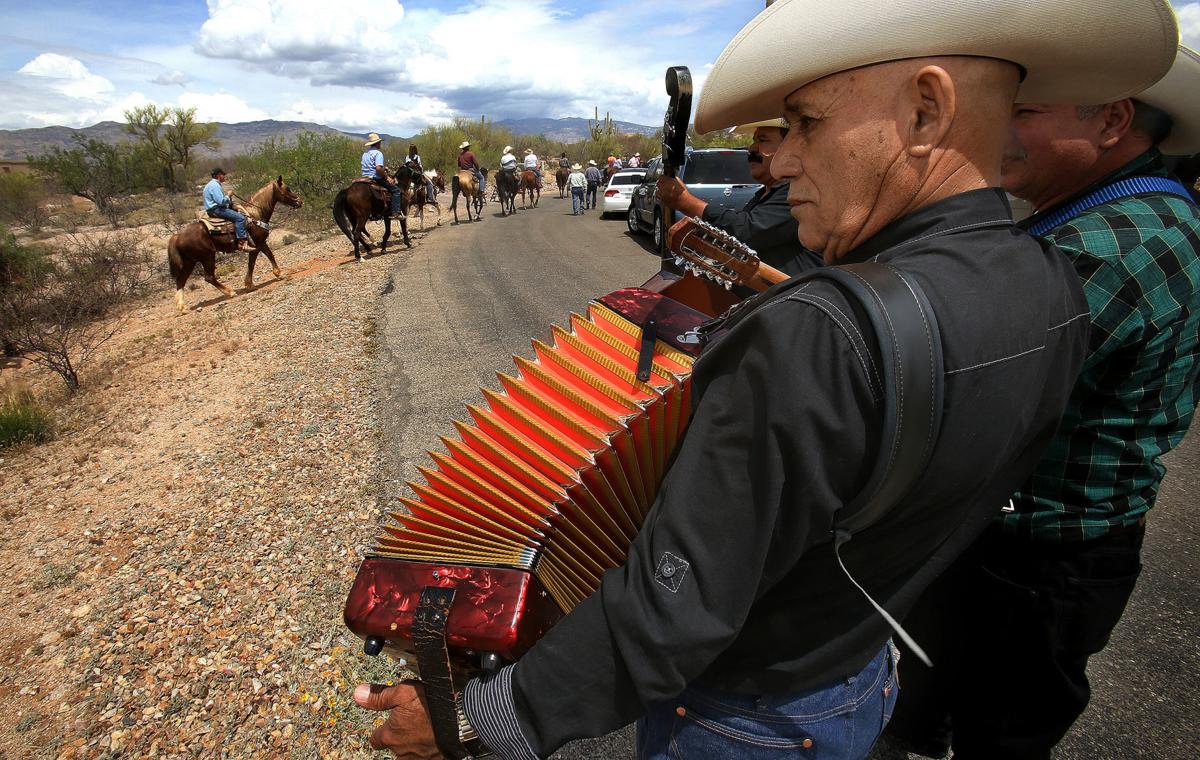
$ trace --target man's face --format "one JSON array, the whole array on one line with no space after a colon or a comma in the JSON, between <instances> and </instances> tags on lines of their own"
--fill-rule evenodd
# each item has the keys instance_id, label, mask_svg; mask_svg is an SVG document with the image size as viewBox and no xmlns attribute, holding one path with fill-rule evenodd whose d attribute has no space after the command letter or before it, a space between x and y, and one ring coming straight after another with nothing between
<instances>
[{"instance_id":1,"label":"man's face","mask_svg":"<svg viewBox=\"0 0 1200 760\"><path fill-rule=\"evenodd\" d=\"M783 139L782 130L774 127L759 127L755 129L752 142L749 147L752 161L750 165L751 173L755 181L766 184L772 180L770 168L773 157L779 148ZM756 155L761 161L752 160Z\"/></svg>"},{"instance_id":2,"label":"man's face","mask_svg":"<svg viewBox=\"0 0 1200 760\"><path fill-rule=\"evenodd\" d=\"M884 76L886 64L838 73L799 88L785 99L785 115L791 128L771 162L771 172L778 180L791 182L788 197L794 217L799 221L799 239L806 248L824 253L829 262L878 230L867 228L891 171L903 165L904 146L897 121L896 87L888 88L892 78Z\"/></svg>"},{"instance_id":3,"label":"man's face","mask_svg":"<svg viewBox=\"0 0 1200 760\"><path fill-rule=\"evenodd\" d=\"M218 181L223 183L225 180L227 175L223 172L216 174L216 178Z\"/></svg>"},{"instance_id":4,"label":"man's face","mask_svg":"<svg viewBox=\"0 0 1200 760\"><path fill-rule=\"evenodd\" d=\"M1082 119L1076 105L1019 103L1013 107L1012 135L1006 148L1002 165L1002 184L1005 190L1039 208L1073 193L1080 179L1097 161L1101 154L1100 143L1105 120L1102 110Z\"/></svg>"}]
</instances>

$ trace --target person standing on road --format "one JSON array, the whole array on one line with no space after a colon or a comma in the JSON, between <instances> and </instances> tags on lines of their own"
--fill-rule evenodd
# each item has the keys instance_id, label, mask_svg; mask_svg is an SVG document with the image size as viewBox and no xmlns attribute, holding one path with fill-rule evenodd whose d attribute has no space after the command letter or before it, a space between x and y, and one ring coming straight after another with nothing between
<instances>
[{"instance_id":1,"label":"person standing on road","mask_svg":"<svg viewBox=\"0 0 1200 760\"><path fill-rule=\"evenodd\" d=\"M597 204L597 191L601 180L601 176L595 160L589 160L587 168L584 173L587 182L585 200L585 208L590 209L595 208Z\"/></svg>"},{"instance_id":2,"label":"person standing on road","mask_svg":"<svg viewBox=\"0 0 1200 760\"><path fill-rule=\"evenodd\" d=\"M763 262L790 275L794 275L822 265L820 257L813 252L805 250L798 240L798 223L792 214L788 200L789 182L777 180L771 170L772 159L788 133L787 125L780 118L737 127L733 132L753 137L748 154L752 178L763 185L741 209L717 209L689 192L685 184L676 177L660 177L657 184L658 195L664 204L689 216L697 217L727 232L755 250Z\"/></svg>"},{"instance_id":3,"label":"person standing on road","mask_svg":"<svg viewBox=\"0 0 1200 760\"><path fill-rule=\"evenodd\" d=\"M464 684L460 717L501 758L543 758L570 739L599 735L638 719L638 758L863 758L890 715L899 689L890 635L921 591L982 531L1002 501L1028 477L1057 425L1087 349L1087 307L1077 275L1057 248L1017 231L998 180L1016 93L1097 102L1144 89L1166 72L1179 33L1166 0L1039 2L1040 25L1029 25L1026 0L894 0L869 4L778 0L743 29L709 72L694 120L698 133L786 113L791 131L772 162L772 173L790 185L802 243L840 265L875 262L920 285L940 326L944 385L939 431L910 495L893 500L883 516L852 535L845 528L876 461L889 458L881 437L886 401L862 333L871 333L841 290L830 282L791 278L705 326L708 335L692 376L691 420L624 564L604 574L599 590L576 606L515 662ZM390 687L359 685L353 698L367 709L393 711L370 741L403 757L437 757L422 685L407 683ZM842 40L834 61L822 41Z\"/></svg>"},{"instance_id":4,"label":"person standing on road","mask_svg":"<svg viewBox=\"0 0 1200 760\"><path fill-rule=\"evenodd\" d=\"M1181 46L1170 74L1136 98L1089 106L1018 102L1013 111L1013 137L1002 167L1003 187L1038 210L1020 225L1054 243L1069 257L1082 280L1092 322L1089 352L1057 433L1040 464L979 541L925 595L906 622L919 640L946 644L930 654L937 667L932 671L915 662L905 673L905 691L892 733L917 751L941 757L947 748L946 717L956 758L1047 758L1089 703L1088 658L1104 648L1129 599L1140 571L1145 523L1166 471L1160 459L1184 438L1195 411L1200 360L1200 210L1165 167L1160 149L1179 155L1200 150L1200 55Z\"/></svg>"},{"instance_id":5,"label":"person standing on road","mask_svg":"<svg viewBox=\"0 0 1200 760\"><path fill-rule=\"evenodd\" d=\"M367 140L364 144L365 150L361 159L361 174L388 190L391 198L390 205L390 216L398 218L402 213L401 208L403 200L402 191L389 177L387 173L383 154L381 150L382 138L376 133L370 133Z\"/></svg>"},{"instance_id":6,"label":"person standing on road","mask_svg":"<svg viewBox=\"0 0 1200 760\"><path fill-rule=\"evenodd\" d=\"M586 177L582 170L582 168L577 162L571 166L571 172L568 177L568 185L571 191L572 199L573 215L579 215L585 213L585 191L587 183Z\"/></svg>"},{"instance_id":7,"label":"person standing on road","mask_svg":"<svg viewBox=\"0 0 1200 760\"><path fill-rule=\"evenodd\" d=\"M251 250L255 247L249 239L245 223L246 217L232 208L233 204L232 198L226 194L222 185L227 175L221 168L214 168L211 173L212 179L204 187L203 196L206 213L211 217L223 219L234 222L237 241L237 249L242 250Z\"/></svg>"}]
</instances>

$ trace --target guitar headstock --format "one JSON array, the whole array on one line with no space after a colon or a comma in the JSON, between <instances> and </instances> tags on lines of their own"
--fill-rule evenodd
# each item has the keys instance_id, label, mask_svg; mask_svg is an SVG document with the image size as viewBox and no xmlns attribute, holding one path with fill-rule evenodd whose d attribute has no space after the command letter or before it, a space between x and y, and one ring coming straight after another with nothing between
<instances>
[{"instance_id":1,"label":"guitar headstock","mask_svg":"<svg viewBox=\"0 0 1200 760\"><path fill-rule=\"evenodd\" d=\"M663 173L669 177L676 176L676 171L682 164L685 156L687 132L691 114L692 82L690 71L686 66L675 66L667 69L665 81L669 102L664 118L662 146L662 163Z\"/></svg>"},{"instance_id":2,"label":"guitar headstock","mask_svg":"<svg viewBox=\"0 0 1200 760\"><path fill-rule=\"evenodd\" d=\"M686 217L672 225L667 234L667 245L675 257L675 263L696 276L714 281L728 289L737 284L761 291L773 284L786 279L787 275L761 262L754 250L726 232L698 218Z\"/></svg>"}]
</instances>

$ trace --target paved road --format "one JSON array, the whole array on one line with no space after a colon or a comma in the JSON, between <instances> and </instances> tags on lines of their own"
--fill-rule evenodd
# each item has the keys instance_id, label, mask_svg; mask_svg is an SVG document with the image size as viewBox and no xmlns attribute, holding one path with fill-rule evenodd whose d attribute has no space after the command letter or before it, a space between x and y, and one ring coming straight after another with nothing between
<instances>
[{"instance_id":1,"label":"paved road","mask_svg":"<svg viewBox=\"0 0 1200 760\"><path fill-rule=\"evenodd\" d=\"M495 387L494 372L511 368L512 353L529 354L529 339L547 336L550 323L563 323L568 312L581 309L589 299L619 287L641 283L658 269L647 239L628 236L623 219L600 220L595 213L572 218L569 200L558 200L553 192L543 197L539 208L505 219L495 216L495 204L487 206L483 221L440 230L411 252L395 254L393 290L384 296L382 325L386 397L381 425L401 478L416 478L426 450L451 429L448 420L462 417L464 401L478 402L480 385ZM1200 612L1198 522L1185 513L1195 500L1200 471L1200 446L1192 436L1168 461L1171 468L1148 532L1145 570L1131 606L1105 653L1095 659L1091 671L1097 694L1090 709L1057 753L1064 760L1146 757L1184 760L1200 757L1200 689ZM561 758L632 758L630 730L603 739L573 744L559 753Z\"/></svg>"}]
</instances>

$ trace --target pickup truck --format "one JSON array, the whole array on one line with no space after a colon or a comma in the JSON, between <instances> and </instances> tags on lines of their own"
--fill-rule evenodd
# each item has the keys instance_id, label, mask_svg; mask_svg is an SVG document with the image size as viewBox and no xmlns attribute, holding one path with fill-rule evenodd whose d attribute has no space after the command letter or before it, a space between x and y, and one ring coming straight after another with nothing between
<instances>
[{"instance_id":1,"label":"pickup truck","mask_svg":"<svg viewBox=\"0 0 1200 760\"><path fill-rule=\"evenodd\" d=\"M751 176L747 150L732 148L698 148L687 150L685 161L678 174L691 193L715 208L742 208L761 186ZM629 231L634 234L653 233L655 246L661 256L665 254L665 231L670 223L665 220L656 188L657 179L662 176L661 157L654 157L646 166L646 176L632 194L627 222ZM674 219L681 218L677 211Z\"/></svg>"}]
</instances>

